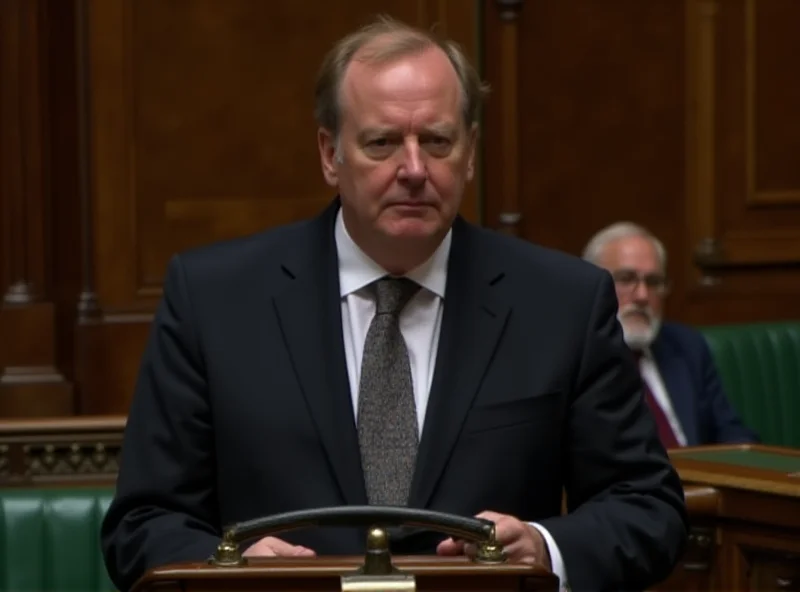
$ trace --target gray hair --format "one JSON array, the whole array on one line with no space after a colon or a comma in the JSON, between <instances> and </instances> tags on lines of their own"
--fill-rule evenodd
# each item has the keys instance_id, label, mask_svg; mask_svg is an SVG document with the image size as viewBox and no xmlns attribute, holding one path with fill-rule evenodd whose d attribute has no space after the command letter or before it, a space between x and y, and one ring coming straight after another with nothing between
<instances>
[{"instance_id":1,"label":"gray hair","mask_svg":"<svg viewBox=\"0 0 800 592\"><path fill-rule=\"evenodd\" d=\"M597 265L607 244L620 239L632 237L641 237L650 241L653 245L656 251L660 261L662 269L666 269L667 261L667 252L662 242L651 232L642 226L629 221L623 221L614 223L597 232L590 240L584 249L582 257L586 260Z\"/></svg>"}]
</instances>

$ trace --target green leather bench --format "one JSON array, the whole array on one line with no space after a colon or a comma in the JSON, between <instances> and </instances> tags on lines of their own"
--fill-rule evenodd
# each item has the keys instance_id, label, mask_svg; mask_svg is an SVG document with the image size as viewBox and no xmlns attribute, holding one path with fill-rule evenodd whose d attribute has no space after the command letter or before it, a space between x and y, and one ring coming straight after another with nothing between
<instances>
[{"instance_id":1,"label":"green leather bench","mask_svg":"<svg viewBox=\"0 0 800 592\"><path fill-rule=\"evenodd\" d=\"M800 321L736 324L702 327L701 330L709 344L720 373L723 385L732 403L741 415L744 422L758 433L765 444L800 447Z\"/></svg>"},{"instance_id":2,"label":"green leather bench","mask_svg":"<svg viewBox=\"0 0 800 592\"><path fill-rule=\"evenodd\" d=\"M96 488L73 486L62 488L20 488L12 487L0 489L0 592L103 592L115 590L106 572L99 546L99 534L101 521L111 501L113 493L112 488Z\"/></svg>"}]
</instances>

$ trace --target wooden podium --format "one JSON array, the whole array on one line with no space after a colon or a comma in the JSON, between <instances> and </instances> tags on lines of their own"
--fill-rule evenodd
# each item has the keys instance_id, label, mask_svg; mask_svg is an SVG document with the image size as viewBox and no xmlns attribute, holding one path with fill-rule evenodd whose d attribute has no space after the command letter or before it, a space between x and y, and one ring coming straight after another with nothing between
<instances>
[{"instance_id":1,"label":"wooden podium","mask_svg":"<svg viewBox=\"0 0 800 592\"><path fill-rule=\"evenodd\" d=\"M223 592L276 590L282 592L329 591L354 592L482 592L531 591L554 592L558 591L558 578L542 567L508 563L495 539L494 524L486 520L461 517L443 513L405 508L365 506L349 506L292 512L238 524L226 530L216 553L207 562L171 565L151 570L138 581L132 592ZM243 558L238 549L242 542L296 529L318 526L364 526L368 528L365 556L361 557L274 558ZM476 557L447 558L432 556L391 556L389 552L389 532L391 527L425 528L477 543Z\"/></svg>"},{"instance_id":2,"label":"wooden podium","mask_svg":"<svg viewBox=\"0 0 800 592\"><path fill-rule=\"evenodd\" d=\"M670 457L683 482L691 524L689 544L683 560L668 580L654 589L661 590L756 590L761 591L800 590L800 450L759 445L718 445L669 450Z\"/></svg>"}]
</instances>

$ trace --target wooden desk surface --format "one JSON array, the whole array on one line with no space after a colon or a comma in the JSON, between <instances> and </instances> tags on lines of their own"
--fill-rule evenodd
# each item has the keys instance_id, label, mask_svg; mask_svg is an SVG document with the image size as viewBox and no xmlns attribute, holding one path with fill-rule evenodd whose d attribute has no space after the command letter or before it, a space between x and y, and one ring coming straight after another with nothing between
<instances>
[{"instance_id":1,"label":"wooden desk surface","mask_svg":"<svg viewBox=\"0 0 800 592\"><path fill-rule=\"evenodd\" d=\"M796 498L800 498L800 450L788 449L761 445L746 444L742 445L722 445L682 448L669 451L669 455L683 482L718 487Z\"/></svg>"},{"instance_id":2,"label":"wooden desk surface","mask_svg":"<svg viewBox=\"0 0 800 592\"><path fill-rule=\"evenodd\" d=\"M670 457L682 480L692 525L688 548L682 563L668 580L659 586L657 590L712 590L716 591L743 590L800 590L800 450L757 445L717 445L669 450Z\"/></svg>"}]
</instances>

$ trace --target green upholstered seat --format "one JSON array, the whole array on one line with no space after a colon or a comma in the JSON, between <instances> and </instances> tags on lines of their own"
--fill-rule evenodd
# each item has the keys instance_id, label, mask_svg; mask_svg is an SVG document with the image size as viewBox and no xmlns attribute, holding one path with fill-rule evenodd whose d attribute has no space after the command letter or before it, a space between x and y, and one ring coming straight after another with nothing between
<instances>
[{"instance_id":1,"label":"green upholstered seat","mask_svg":"<svg viewBox=\"0 0 800 592\"><path fill-rule=\"evenodd\" d=\"M733 405L739 412L744 422L758 432L765 444L800 447L800 322L781 322L721 325L700 328L708 342L719 370L724 387Z\"/></svg>"},{"instance_id":2,"label":"green upholstered seat","mask_svg":"<svg viewBox=\"0 0 800 592\"><path fill-rule=\"evenodd\" d=\"M39 487L35 488L0 488L0 592L97 592L114 590L105 570L99 544L99 534L101 521L112 499L113 489L74 487L56 489Z\"/></svg>"}]
</instances>

